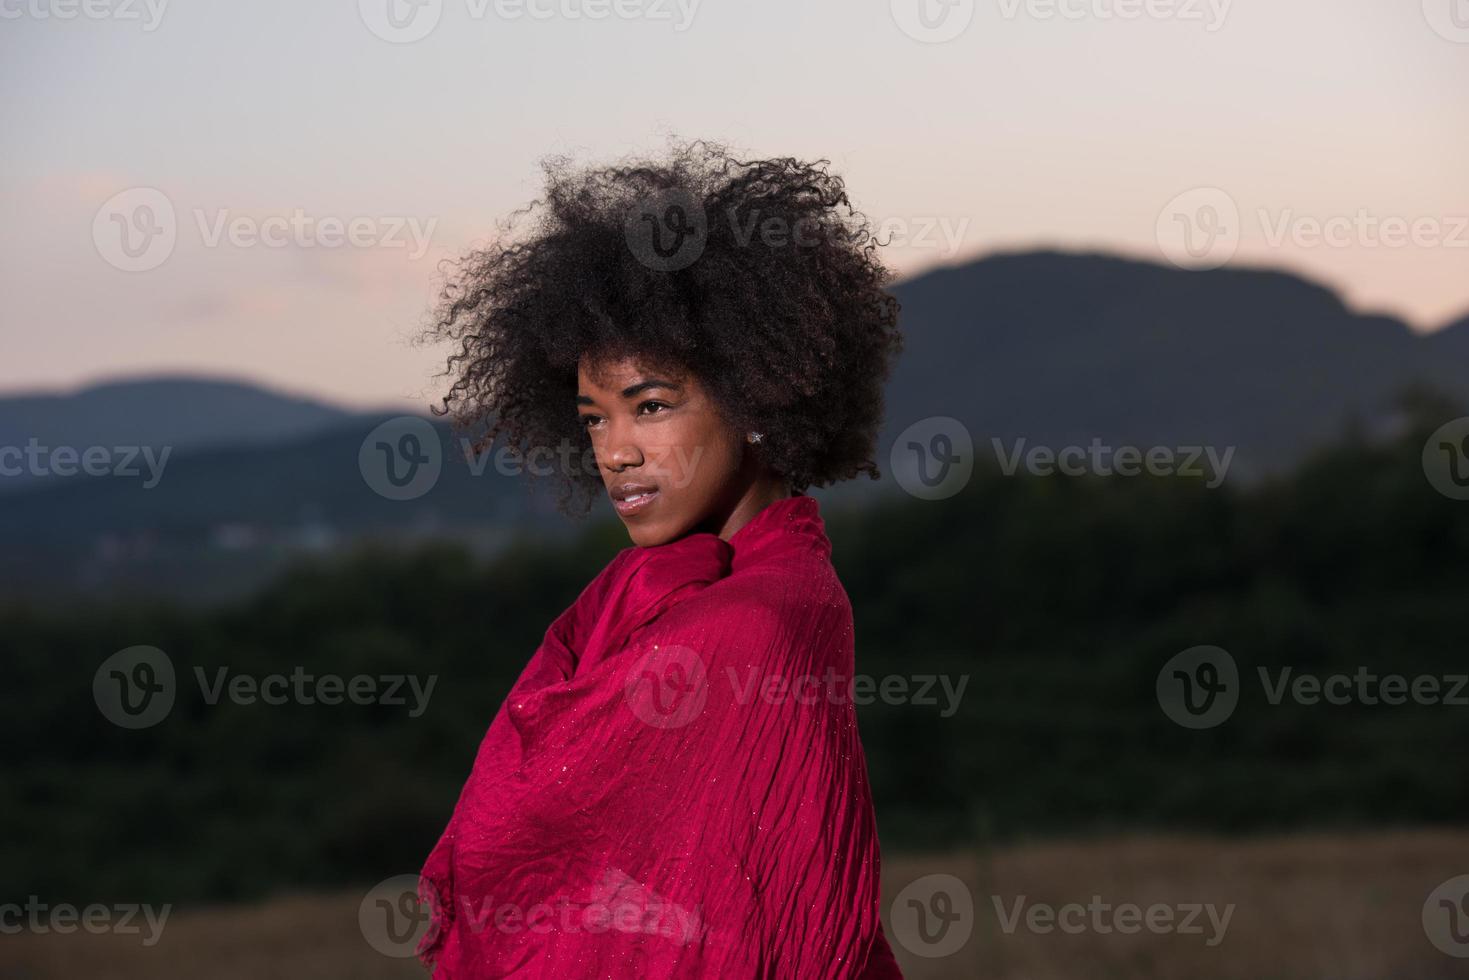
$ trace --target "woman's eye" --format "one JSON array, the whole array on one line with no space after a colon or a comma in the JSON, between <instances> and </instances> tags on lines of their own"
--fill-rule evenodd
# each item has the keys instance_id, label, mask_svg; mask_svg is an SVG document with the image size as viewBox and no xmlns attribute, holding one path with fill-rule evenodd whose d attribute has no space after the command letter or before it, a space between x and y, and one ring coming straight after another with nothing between
<instances>
[{"instance_id":1,"label":"woman's eye","mask_svg":"<svg viewBox=\"0 0 1469 980\"><path fill-rule=\"evenodd\" d=\"M583 414L580 416L583 426L589 428L598 421L600 421L600 417L598 416L587 414Z\"/></svg>"},{"instance_id":2,"label":"woman's eye","mask_svg":"<svg viewBox=\"0 0 1469 980\"><path fill-rule=\"evenodd\" d=\"M643 402L639 407L640 414L654 414L662 410L666 410L669 406L665 403L654 401Z\"/></svg>"}]
</instances>

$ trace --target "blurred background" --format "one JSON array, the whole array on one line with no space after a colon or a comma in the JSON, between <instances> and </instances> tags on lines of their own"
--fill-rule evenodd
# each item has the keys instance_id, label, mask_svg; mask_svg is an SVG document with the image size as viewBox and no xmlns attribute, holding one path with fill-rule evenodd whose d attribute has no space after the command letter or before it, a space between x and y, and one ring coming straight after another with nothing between
<instances>
[{"instance_id":1,"label":"blurred background","mask_svg":"<svg viewBox=\"0 0 1469 980\"><path fill-rule=\"evenodd\" d=\"M817 492L856 617L858 672L881 686L858 707L880 823L887 932L908 977L1421 980L1469 976L1469 126L1469 5L1463 0L811 0L328 0L0 0L3 183L0 194L0 741L0 977L421 977L411 953L422 918L401 896L447 819L485 727L547 625L628 539L606 507L575 523L526 486L514 457L474 453L429 413L445 351L413 343L449 259L501 235L505 216L537 197L545 155L599 164L697 137L724 141L749 155L828 159L885 244L907 346L888 390L880 479Z\"/></svg>"}]
</instances>

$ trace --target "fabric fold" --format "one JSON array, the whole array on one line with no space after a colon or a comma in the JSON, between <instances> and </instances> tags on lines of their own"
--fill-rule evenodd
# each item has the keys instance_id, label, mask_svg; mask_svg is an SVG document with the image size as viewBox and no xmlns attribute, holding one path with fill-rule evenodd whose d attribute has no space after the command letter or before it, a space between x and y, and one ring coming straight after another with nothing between
<instances>
[{"instance_id":1,"label":"fabric fold","mask_svg":"<svg viewBox=\"0 0 1469 980\"><path fill-rule=\"evenodd\" d=\"M799 494L768 506L727 542L702 533L656 548L630 548L618 555L551 627L490 726L448 825L422 871L421 891L435 915L419 954L441 980L499 977L771 977L816 978L899 977L879 922L879 854L866 770L849 689L831 681L853 675L851 609L828 559L830 548L813 499Z\"/></svg>"}]
</instances>

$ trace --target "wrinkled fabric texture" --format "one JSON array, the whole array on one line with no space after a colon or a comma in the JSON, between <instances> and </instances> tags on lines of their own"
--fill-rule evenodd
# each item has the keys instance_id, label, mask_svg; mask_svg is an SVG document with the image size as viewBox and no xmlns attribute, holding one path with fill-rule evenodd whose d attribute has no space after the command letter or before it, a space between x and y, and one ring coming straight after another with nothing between
<instances>
[{"instance_id":1,"label":"wrinkled fabric texture","mask_svg":"<svg viewBox=\"0 0 1469 980\"><path fill-rule=\"evenodd\" d=\"M851 696L854 657L851 606L829 560L830 546L814 498L798 495L771 503L726 542L707 532L619 554L552 625L488 729L451 819L421 873L421 895L434 914L418 952L437 980L501 977L568 978L901 978L879 923L879 854L870 791Z\"/></svg>"}]
</instances>

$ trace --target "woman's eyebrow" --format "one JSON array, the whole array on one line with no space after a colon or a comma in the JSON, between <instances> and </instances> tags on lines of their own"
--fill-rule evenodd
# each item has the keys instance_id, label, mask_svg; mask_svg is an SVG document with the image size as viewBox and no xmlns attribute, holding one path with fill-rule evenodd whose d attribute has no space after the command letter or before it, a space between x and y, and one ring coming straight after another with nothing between
<instances>
[{"instance_id":1,"label":"woman's eyebrow","mask_svg":"<svg viewBox=\"0 0 1469 980\"><path fill-rule=\"evenodd\" d=\"M637 383L622 390L621 394L622 398L630 398L643 391L655 388L665 388L677 391L682 391L680 384L660 379L652 378ZM592 397L584 394L578 394L575 400L577 405L591 405L595 402Z\"/></svg>"},{"instance_id":2,"label":"woman's eyebrow","mask_svg":"<svg viewBox=\"0 0 1469 980\"><path fill-rule=\"evenodd\" d=\"M661 379L651 378L625 388L621 392L622 398L630 398L645 390L655 388L665 388L677 391L682 389L678 384Z\"/></svg>"}]
</instances>

